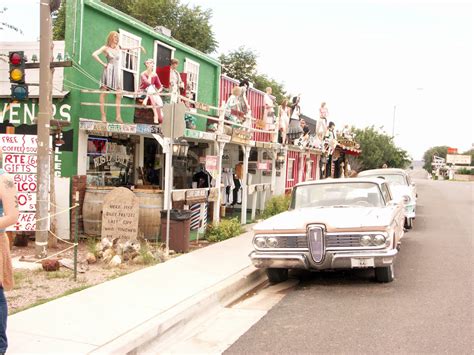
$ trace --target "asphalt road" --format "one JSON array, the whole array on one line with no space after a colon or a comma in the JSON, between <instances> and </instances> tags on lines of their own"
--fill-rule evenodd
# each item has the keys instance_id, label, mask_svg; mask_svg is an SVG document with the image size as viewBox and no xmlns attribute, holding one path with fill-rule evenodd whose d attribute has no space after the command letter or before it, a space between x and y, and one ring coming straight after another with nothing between
<instances>
[{"instance_id":1,"label":"asphalt road","mask_svg":"<svg viewBox=\"0 0 474 355\"><path fill-rule=\"evenodd\" d=\"M302 281L295 291L289 293L257 323L227 350L226 354L375 353L447 353L458 354L473 353L473 216L474 184L460 182L416 180L419 194L417 216L414 230L405 234L401 250L395 265L395 281L389 284L379 284L373 281L373 271L344 272L304 273L296 275Z\"/></svg>"}]
</instances>

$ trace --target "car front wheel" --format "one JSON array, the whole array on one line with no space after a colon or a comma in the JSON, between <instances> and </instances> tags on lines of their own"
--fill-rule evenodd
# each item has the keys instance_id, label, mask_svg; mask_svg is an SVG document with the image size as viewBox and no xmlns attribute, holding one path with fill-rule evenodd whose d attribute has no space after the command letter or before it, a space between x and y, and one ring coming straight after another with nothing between
<instances>
[{"instance_id":1,"label":"car front wheel","mask_svg":"<svg viewBox=\"0 0 474 355\"><path fill-rule=\"evenodd\" d=\"M406 218L405 223L405 228L408 229L412 229L413 227L413 218Z\"/></svg>"},{"instance_id":2,"label":"car front wheel","mask_svg":"<svg viewBox=\"0 0 474 355\"><path fill-rule=\"evenodd\" d=\"M377 282L386 283L392 282L394 279L394 270L393 263L392 265L385 267L376 267L375 270L375 278Z\"/></svg>"},{"instance_id":3,"label":"car front wheel","mask_svg":"<svg viewBox=\"0 0 474 355\"><path fill-rule=\"evenodd\" d=\"M270 283L274 284L286 281L288 278L288 269L280 268L269 268L267 269L266 270L267 276Z\"/></svg>"}]
</instances>

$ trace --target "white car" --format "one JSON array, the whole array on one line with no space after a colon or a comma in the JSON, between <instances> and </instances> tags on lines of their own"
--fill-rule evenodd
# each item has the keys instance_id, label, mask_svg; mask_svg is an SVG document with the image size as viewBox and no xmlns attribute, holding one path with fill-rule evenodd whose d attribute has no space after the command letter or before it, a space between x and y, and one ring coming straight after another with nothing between
<instances>
[{"instance_id":1,"label":"white car","mask_svg":"<svg viewBox=\"0 0 474 355\"><path fill-rule=\"evenodd\" d=\"M358 177L379 177L385 179L390 184L390 188L395 199L399 199L403 201L405 212L405 228L409 229L413 228L415 217L416 219L416 212L417 196L416 187L405 170L393 168L386 168L384 169L375 169L363 171L358 174Z\"/></svg>"},{"instance_id":2,"label":"white car","mask_svg":"<svg viewBox=\"0 0 474 355\"><path fill-rule=\"evenodd\" d=\"M256 268L265 268L270 282L282 282L288 278L288 270L296 268L314 270L363 268L371 268L375 270L375 279L380 282L391 282L394 278L393 263L398 252L400 241L404 232L403 224L404 218L402 203L393 200L388 183L384 179L366 178L353 178L351 179L327 179L297 184L293 190L290 210L272 217L254 226L253 251L249 256Z\"/></svg>"}]
</instances>

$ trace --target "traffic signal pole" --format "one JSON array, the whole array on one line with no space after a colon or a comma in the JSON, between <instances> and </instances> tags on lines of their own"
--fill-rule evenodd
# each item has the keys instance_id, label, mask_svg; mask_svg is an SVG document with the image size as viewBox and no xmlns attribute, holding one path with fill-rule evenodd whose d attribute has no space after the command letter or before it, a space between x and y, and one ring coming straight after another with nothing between
<instances>
[{"instance_id":1,"label":"traffic signal pole","mask_svg":"<svg viewBox=\"0 0 474 355\"><path fill-rule=\"evenodd\" d=\"M51 60L52 34L52 25L49 2L40 1L40 75L39 98L39 106L37 126L38 145L37 154L37 190L36 215L35 254L37 258L43 258L47 256L48 230L49 223L48 214L48 209L49 177L50 172L49 167L50 162L49 157L49 146L50 120L52 112L52 76L50 64Z\"/></svg>"}]
</instances>

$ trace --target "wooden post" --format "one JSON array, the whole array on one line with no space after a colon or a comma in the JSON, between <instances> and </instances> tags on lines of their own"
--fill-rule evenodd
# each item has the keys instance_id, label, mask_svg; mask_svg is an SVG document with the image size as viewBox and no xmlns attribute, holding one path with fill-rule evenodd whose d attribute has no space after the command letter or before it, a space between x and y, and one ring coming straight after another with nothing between
<instances>
[{"instance_id":1,"label":"wooden post","mask_svg":"<svg viewBox=\"0 0 474 355\"><path fill-rule=\"evenodd\" d=\"M38 137L37 160L37 197L36 216L37 220L35 238L35 254L37 258L43 258L47 256L48 233L48 198L49 188L48 184L49 166L49 148L50 122L52 106L52 78L50 65L52 38L51 34L52 30L50 8L50 2L40 2L40 90L37 132Z\"/></svg>"},{"instance_id":2,"label":"wooden post","mask_svg":"<svg viewBox=\"0 0 474 355\"><path fill-rule=\"evenodd\" d=\"M241 220L241 224L246 224L247 222L247 213L248 191L248 163L250 152L251 147L243 145L241 147L243 151L243 166L242 189Z\"/></svg>"}]
</instances>

